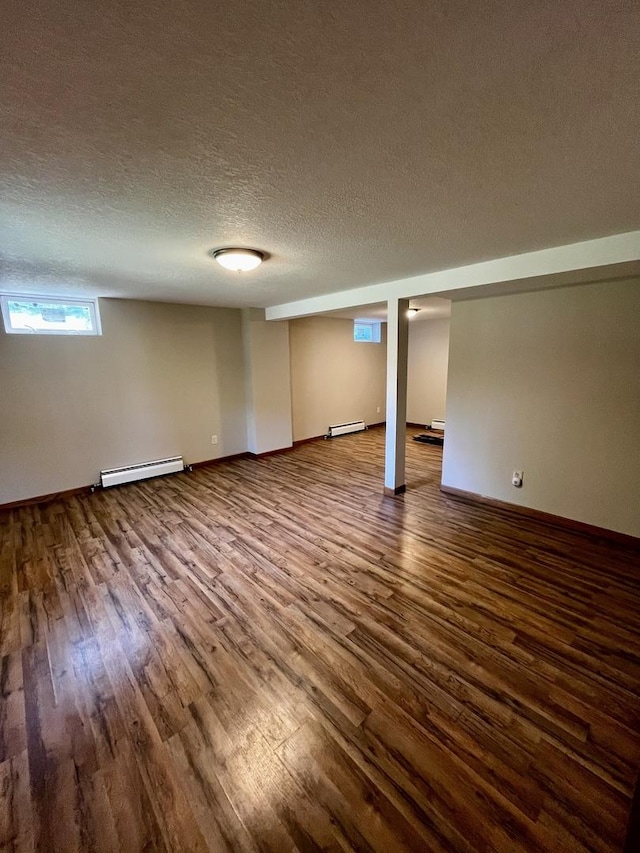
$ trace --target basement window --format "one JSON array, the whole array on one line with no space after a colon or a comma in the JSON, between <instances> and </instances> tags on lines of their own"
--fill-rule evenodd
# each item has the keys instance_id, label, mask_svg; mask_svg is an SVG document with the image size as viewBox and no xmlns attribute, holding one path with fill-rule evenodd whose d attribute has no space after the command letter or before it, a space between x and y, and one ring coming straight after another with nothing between
<instances>
[{"instance_id":1,"label":"basement window","mask_svg":"<svg viewBox=\"0 0 640 853\"><path fill-rule=\"evenodd\" d=\"M381 322L362 321L356 320L354 323L354 342L363 342L380 343L381 339Z\"/></svg>"},{"instance_id":2,"label":"basement window","mask_svg":"<svg viewBox=\"0 0 640 853\"><path fill-rule=\"evenodd\" d=\"M5 331L9 334L64 335L101 335L101 330L97 299L56 298L48 296L35 296L20 294L1 294L0 302Z\"/></svg>"}]
</instances>

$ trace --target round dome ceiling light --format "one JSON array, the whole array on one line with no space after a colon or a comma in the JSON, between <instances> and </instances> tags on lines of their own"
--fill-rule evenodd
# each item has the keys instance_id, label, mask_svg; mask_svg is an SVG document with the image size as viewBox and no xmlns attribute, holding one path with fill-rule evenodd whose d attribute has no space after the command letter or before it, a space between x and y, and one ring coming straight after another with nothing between
<instances>
[{"instance_id":1,"label":"round dome ceiling light","mask_svg":"<svg viewBox=\"0 0 640 853\"><path fill-rule=\"evenodd\" d=\"M212 250L209 254L224 268L235 272L245 272L250 271L256 268L262 263L265 258L265 253L253 249L229 247Z\"/></svg>"}]
</instances>

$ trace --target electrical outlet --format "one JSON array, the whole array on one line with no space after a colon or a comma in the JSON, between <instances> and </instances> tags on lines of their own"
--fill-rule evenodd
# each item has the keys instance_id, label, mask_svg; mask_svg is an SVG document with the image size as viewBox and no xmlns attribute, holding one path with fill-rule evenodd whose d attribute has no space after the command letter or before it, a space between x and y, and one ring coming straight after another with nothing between
<instances>
[{"instance_id":1,"label":"electrical outlet","mask_svg":"<svg viewBox=\"0 0 640 853\"><path fill-rule=\"evenodd\" d=\"M217 435L212 435L211 438L211 444L213 445L217 445L218 441L218 439Z\"/></svg>"},{"instance_id":2,"label":"electrical outlet","mask_svg":"<svg viewBox=\"0 0 640 853\"><path fill-rule=\"evenodd\" d=\"M512 476L512 484L514 487L521 488L523 484L523 480L524 470L514 470Z\"/></svg>"},{"instance_id":3,"label":"electrical outlet","mask_svg":"<svg viewBox=\"0 0 640 853\"><path fill-rule=\"evenodd\" d=\"M381 408L382 407L378 406L376 412L377 410L377 414L380 414L381 412Z\"/></svg>"}]
</instances>

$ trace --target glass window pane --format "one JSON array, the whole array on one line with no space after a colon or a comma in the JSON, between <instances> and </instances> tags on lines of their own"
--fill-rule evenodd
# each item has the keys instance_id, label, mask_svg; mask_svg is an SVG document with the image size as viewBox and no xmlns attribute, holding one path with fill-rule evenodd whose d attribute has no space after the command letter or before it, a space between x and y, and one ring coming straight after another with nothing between
<instances>
[{"instance_id":1,"label":"glass window pane","mask_svg":"<svg viewBox=\"0 0 640 853\"><path fill-rule=\"evenodd\" d=\"M100 334L97 322L97 307L93 301L57 301L44 298L25 297L2 295L3 314L6 332L28 333L69 334Z\"/></svg>"},{"instance_id":2,"label":"glass window pane","mask_svg":"<svg viewBox=\"0 0 640 853\"><path fill-rule=\"evenodd\" d=\"M370 342L379 343L381 340L381 324L377 322L354 321L354 341L359 342Z\"/></svg>"},{"instance_id":3,"label":"glass window pane","mask_svg":"<svg viewBox=\"0 0 640 853\"><path fill-rule=\"evenodd\" d=\"M92 331L92 326L89 306L12 300L8 302L11 325L14 329L81 331Z\"/></svg>"},{"instance_id":4,"label":"glass window pane","mask_svg":"<svg viewBox=\"0 0 640 853\"><path fill-rule=\"evenodd\" d=\"M354 341L360 341L371 342L373 339L373 329L371 325L365 324L357 324L357 322L354 326Z\"/></svg>"}]
</instances>

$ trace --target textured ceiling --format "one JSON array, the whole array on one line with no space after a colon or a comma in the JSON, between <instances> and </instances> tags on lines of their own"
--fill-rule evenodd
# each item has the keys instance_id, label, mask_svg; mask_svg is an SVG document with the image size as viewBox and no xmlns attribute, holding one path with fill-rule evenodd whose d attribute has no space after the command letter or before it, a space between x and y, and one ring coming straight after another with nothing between
<instances>
[{"instance_id":1,"label":"textured ceiling","mask_svg":"<svg viewBox=\"0 0 640 853\"><path fill-rule=\"evenodd\" d=\"M640 4L602 0L496 0L492 2L353 0L344 3L291 0L209 2L122 0L101 4L77 0L11 0L2 10L0 214L1 287L28 290L52 289L206 304L261 306L635 229L640 226L639 166L640 112ZM207 255L208 248L242 243L268 251L273 257L257 271L242 277L222 271Z\"/></svg>"}]
</instances>

